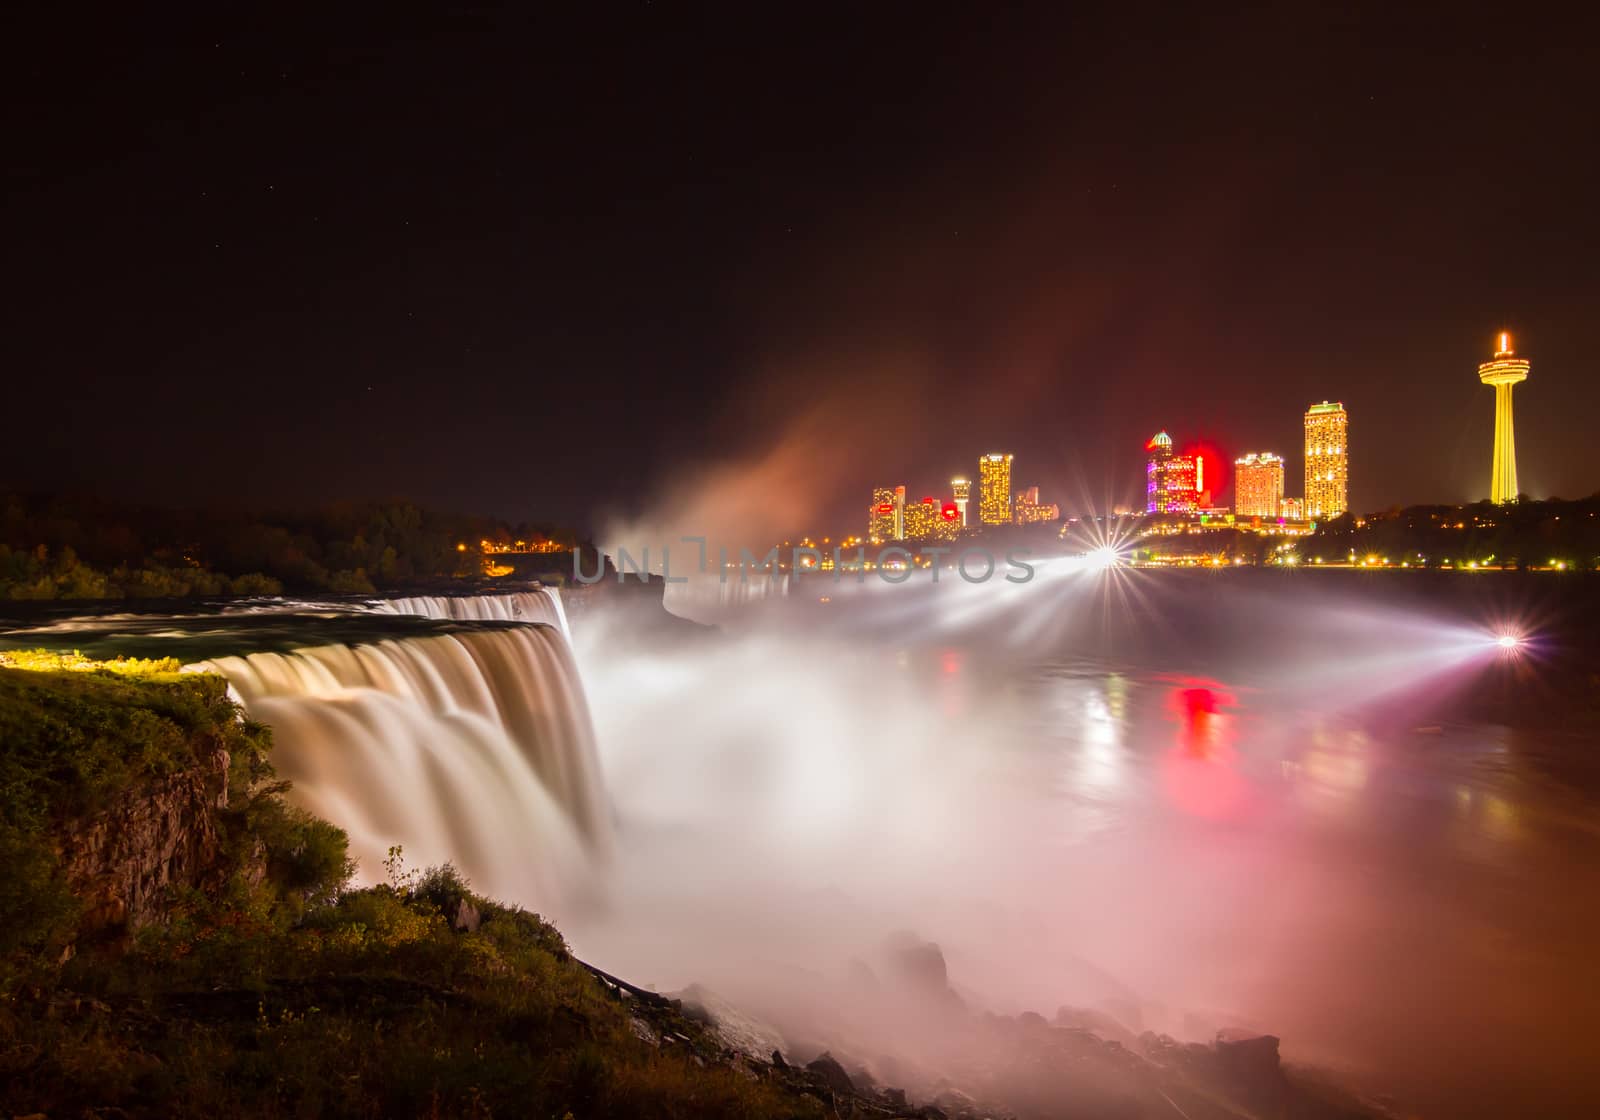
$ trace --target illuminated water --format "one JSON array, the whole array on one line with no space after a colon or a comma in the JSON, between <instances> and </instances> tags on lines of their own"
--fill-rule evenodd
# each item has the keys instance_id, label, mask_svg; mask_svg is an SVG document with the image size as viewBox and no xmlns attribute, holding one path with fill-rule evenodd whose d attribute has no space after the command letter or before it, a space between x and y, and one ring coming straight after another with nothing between
<instances>
[{"instance_id":1,"label":"illuminated water","mask_svg":"<svg viewBox=\"0 0 1600 1120\"><path fill-rule=\"evenodd\" d=\"M858 972L894 930L910 929L944 947L953 983L972 1003L1008 1011L1102 1004L1184 1038L1240 1022L1281 1034L1288 1057L1334 1065L1437 1116L1593 1115L1588 1026L1600 1011L1600 972L1590 948L1600 905L1600 723L1584 690L1587 613L1520 585L1376 586L1238 577L1059 572L1029 588L800 586L781 596L713 590L677 601L752 609L721 615L722 633L666 626L600 596L573 615L577 673L558 624L526 625L527 605L415 602L435 618L381 617L337 603L218 616L59 619L4 641L216 659L254 714L276 726L280 768L296 779L305 802L351 830L369 879L386 843L403 842L414 863L449 857L489 890L551 910L585 958L663 990L704 981L797 1030L912 1062L939 1054L940 1039L903 1022L881 1023L850 1013ZM1510 625L1537 637L1511 654L1495 644Z\"/></svg>"},{"instance_id":2,"label":"illuminated water","mask_svg":"<svg viewBox=\"0 0 1600 1120\"><path fill-rule=\"evenodd\" d=\"M562 631L543 625L215 658L194 667L225 675L248 715L274 728L274 768L293 783L296 801L348 831L353 854L369 878L377 874L391 845L401 845L412 867L454 862L487 892L541 906L553 905L585 880L608 849L611 827L581 683Z\"/></svg>"},{"instance_id":3,"label":"illuminated water","mask_svg":"<svg viewBox=\"0 0 1600 1120\"><path fill-rule=\"evenodd\" d=\"M1372 586L1161 574L1078 574L1026 588L816 585L772 613L727 623L728 634L662 650L595 625L577 636L622 834L612 912L568 923L581 948L663 988L701 979L822 1035L826 1005L849 1001L847 976L894 929L910 929L943 945L955 985L980 1005L1053 1014L1059 1003L1140 1008L1141 1026L1201 1040L1232 1023L1280 1033L1290 1058L1335 1066L1436 1116L1592 1115L1600 1093L1590 1080L1588 1026L1600 1010L1600 970L1590 949L1600 909L1600 721L1583 689L1584 654L1543 588ZM917 1030L914 1022L855 1039L856 1051L893 1050ZM1496 641L1511 625L1538 636L1510 655Z\"/></svg>"}]
</instances>

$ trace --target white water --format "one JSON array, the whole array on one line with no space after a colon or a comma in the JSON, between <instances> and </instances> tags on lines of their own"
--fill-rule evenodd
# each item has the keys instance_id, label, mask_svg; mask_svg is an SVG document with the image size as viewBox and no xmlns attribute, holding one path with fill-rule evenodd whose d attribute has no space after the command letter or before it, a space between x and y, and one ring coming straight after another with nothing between
<instances>
[{"instance_id":1,"label":"white water","mask_svg":"<svg viewBox=\"0 0 1600 1120\"><path fill-rule=\"evenodd\" d=\"M347 830L362 881L380 880L388 847L402 844L409 867L452 862L486 893L548 908L573 897L611 849L611 823L582 685L562 629L540 625L225 657L193 666L224 675L249 716L273 727L275 769L293 782L293 800ZM436 609L493 612L508 605L449 598ZM539 603L560 605L554 594L534 593Z\"/></svg>"},{"instance_id":2,"label":"white water","mask_svg":"<svg viewBox=\"0 0 1600 1120\"><path fill-rule=\"evenodd\" d=\"M570 633L559 593L553 589L539 588L535 590L503 594L456 596L428 595L379 600L372 604L375 612L402 615L413 615L434 619L466 621L519 621L543 623L555 627L570 639Z\"/></svg>"}]
</instances>

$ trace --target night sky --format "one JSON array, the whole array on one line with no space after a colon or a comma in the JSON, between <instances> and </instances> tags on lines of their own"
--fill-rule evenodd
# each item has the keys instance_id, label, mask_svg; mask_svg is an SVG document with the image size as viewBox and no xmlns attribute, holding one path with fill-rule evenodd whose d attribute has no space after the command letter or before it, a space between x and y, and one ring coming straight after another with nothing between
<instances>
[{"instance_id":1,"label":"night sky","mask_svg":"<svg viewBox=\"0 0 1600 1120\"><path fill-rule=\"evenodd\" d=\"M1354 507L1487 497L1493 393L1475 379L1496 330L1511 329L1534 371L1515 396L1522 488L1572 498L1600 489L1592 432L1600 409L1600 106L1596 28L1445 8L1414 16L1305 6L1241 15L1066 7L1003 20L982 7L945 20L928 9L766 8L749 16L617 3L583 23L474 11L398 25L373 9L361 22L14 26L6 51L5 471L0 484L180 503L307 506L338 498L401 496L442 508L590 525L603 509L643 509L661 487L713 462L761 480L761 463L786 439L816 470L781 474L795 530L854 527L875 483L929 492L991 449L1016 452L1016 478L1073 511L1134 498L1143 442L1158 427L1233 455L1262 448L1286 455L1290 494L1300 494L1302 410L1327 397L1350 409Z\"/></svg>"}]
</instances>

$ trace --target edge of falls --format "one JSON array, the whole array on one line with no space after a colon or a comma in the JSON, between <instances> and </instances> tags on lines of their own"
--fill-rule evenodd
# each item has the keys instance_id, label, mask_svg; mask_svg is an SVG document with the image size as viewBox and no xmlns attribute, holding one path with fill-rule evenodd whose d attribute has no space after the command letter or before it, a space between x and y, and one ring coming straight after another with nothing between
<instances>
[{"instance_id":1,"label":"edge of falls","mask_svg":"<svg viewBox=\"0 0 1600 1120\"><path fill-rule=\"evenodd\" d=\"M483 891L530 905L547 904L582 883L611 850L611 820L589 712L557 593L545 589L502 596L416 597L388 601L388 611L455 619L524 619L525 626L220 657L189 667L223 674L248 717L274 729L273 766L293 783L292 800L347 831L362 880L376 880L391 845L403 845L408 867L453 863Z\"/></svg>"}]
</instances>

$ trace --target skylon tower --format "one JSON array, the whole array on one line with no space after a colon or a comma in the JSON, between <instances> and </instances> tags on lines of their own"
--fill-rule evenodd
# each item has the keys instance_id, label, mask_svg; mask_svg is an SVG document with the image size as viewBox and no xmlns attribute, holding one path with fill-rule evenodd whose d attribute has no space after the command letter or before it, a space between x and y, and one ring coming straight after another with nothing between
<instances>
[{"instance_id":1,"label":"skylon tower","mask_svg":"<svg viewBox=\"0 0 1600 1120\"><path fill-rule=\"evenodd\" d=\"M1527 379L1531 366L1527 360L1514 358L1509 332L1500 332L1493 359L1479 365L1480 382L1495 387L1495 419L1492 467L1491 501L1498 503L1513 501L1519 493L1515 456L1512 391L1514 385Z\"/></svg>"}]
</instances>

